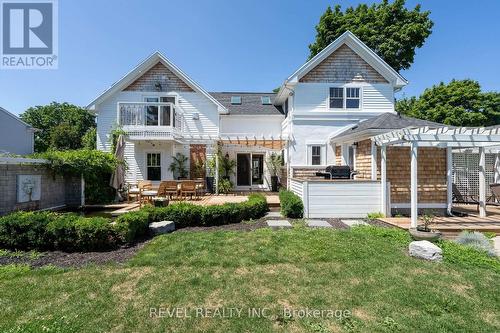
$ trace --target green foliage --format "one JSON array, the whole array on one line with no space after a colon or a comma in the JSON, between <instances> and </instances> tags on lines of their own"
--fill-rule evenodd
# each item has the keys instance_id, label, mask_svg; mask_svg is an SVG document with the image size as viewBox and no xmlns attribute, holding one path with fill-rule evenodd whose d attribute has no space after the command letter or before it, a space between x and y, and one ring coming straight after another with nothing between
<instances>
[{"instance_id":1,"label":"green foliage","mask_svg":"<svg viewBox=\"0 0 500 333\"><path fill-rule=\"evenodd\" d=\"M169 167L169 171L173 172L173 174L180 178L186 178L188 175L187 166L186 166L188 158L184 155L180 153L177 153L176 156L172 157L173 161L171 163Z\"/></svg>"},{"instance_id":2,"label":"green foliage","mask_svg":"<svg viewBox=\"0 0 500 333\"><path fill-rule=\"evenodd\" d=\"M351 228L351 231L354 233L373 236L379 238L387 239L387 241L396 243L402 246L408 246L412 239L410 235L407 231L401 229L395 228L387 228L368 225L359 225Z\"/></svg>"},{"instance_id":3,"label":"green foliage","mask_svg":"<svg viewBox=\"0 0 500 333\"><path fill-rule=\"evenodd\" d=\"M367 214L367 219L370 220L375 220L381 218L385 217L384 216L384 214L380 212L372 212Z\"/></svg>"},{"instance_id":4,"label":"green foliage","mask_svg":"<svg viewBox=\"0 0 500 333\"><path fill-rule=\"evenodd\" d=\"M44 153L35 154L35 157L47 159L49 162L48 167L57 173L64 175L83 176L85 180L85 189L86 201L89 203L100 203L109 202L114 199L115 194L114 189L109 186L109 180L113 171L119 163L113 154L95 150L88 150L83 149L79 150L55 151L48 151Z\"/></svg>"},{"instance_id":5,"label":"green foliage","mask_svg":"<svg viewBox=\"0 0 500 333\"><path fill-rule=\"evenodd\" d=\"M97 136L96 128L92 128L88 130L82 138L82 145L84 149L93 150L97 149L96 148L96 144Z\"/></svg>"},{"instance_id":6,"label":"green foliage","mask_svg":"<svg viewBox=\"0 0 500 333\"><path fill-rule=\"evenodd\" d=\"M203 178L205 174L205 163L201 160L199 160L195 162L193 166L193 173L192 177L195 178Z\"/></svg>"},{"instance_id":7,"label":"green foliage","mask_svg":"<svg viewBox=\"0 0 500 333\"><path fill-rule=\"evenodd\" d=\"M126 133L120 126L115 124L111 130L110 133L109 141L111 145L111 153L115 153L118 140L119 136L121 135L125 135Z\"/></svg>"},{"instance_id":8,"label":"green foliage","mask_svg":"<svg viewBox=\"0 0 500 333\"><path fill-rule=\"evenodd\" d=\"M500 92L482 92L480 85L477 81L466 79L464 80L453 80L447 84L442 82L427 89L418 97L405 98L397 102L396 107L397 111L408 116L454 126L488 126L500 124Z\"/></svg>"},{"instance_id":9,"label":"green foliage","mask_svg":"<svg viewBox=\"0 0 500 333\"><path fill-rule=\"evenodd\" d=\"M246 202L238 203L228 203L221 205L201 206L183 202L174 204L161 208L157 208L149 206L142 209L141 212L146 212L148 221L151 222L167 220L174 221L177 228L181 228L193 226L208 226L223 225L233 223L238 223L245 220L256 219L262 217L268 210L267 202L264 196L260 194L251 194Z\"/></svg>"},{"instance_id":10,"label":"green foliage","mask_svg":"<svg viewBox=\"0 0 500 333\"><path fill-rule=\"evenodd\" d=\"M147 234L149 226L149 216L147 211L140 210L142 211L129 212L118 217L115 221L115 226L114 226L120 240L125 243L131 243L138 239L142 238Z\"/></svg>"},{"instance_id":11,"label":"green foliage","mask_svg":"<svg viewBox=\"0 0 500 333\"><path fill-rule=\"evenodd\" d=\"M230 158L227 154L221 158L220 159L220 170L221 170L220 174L227 178L234 174L234 169L236 166L236 160L230 159Z\"/></svg>"},{"instance_id":12,"label":"green foliage","mask_svg":"<svg viewBox=\"0 0 500 333\"><path fill-rule=\"evenodd\" d=\"M87 218L74 214L58 214L50 212L17 212L0 218L0 247L8 249L19 250L42 250L87 251L105 250L115 248L118 244L123 243L117 236L117 232L109 219L99 217Z\"/></svg>"},{"instance_id":13,"label":"green foliage","mask_svg":"<svg viewBox=\"0 0 500 333\"><path fill-rule=\"evenodd\" d=\"M444 261L450 263L457 264L469 267L480 267L492 269L499 273L500 273L500 261L497 257L493 257L483 250L479 250L471 246L465 245L450 241L442 240L437 242L437 245L442 248Z\"/></svg>"},{"instance_id":14,"label":"green foliage","mask_svg":"<svg viewBox=\"0 0 500 333\"><path fill-rule=\"evenodd\" d=\"M296 194L291 191L282 189L279 193L280 204L281 208L281 214L286 217L293 218L302 218L303 216L304 208L302 200Z\"/></svg>"},{"instance_id":15,"label":"green foliage","mask_svg":"<svg viewBox=\"0 0 500 333\"><path fill-rule=\"evenodd\" d=\"M321 17L316 29L317 33L315 42L309 46L311 59L317 54L347 30L351 31L362 41L397 71L409 68L414 61L415 49L421 47L432 32L433 21L429 18L430 11L420 12L420 4L410 11L405 6L405 0L396 0L390 4L388 0L384 0L380 3L371 5L361 4L355 8L349 7L343 12L340 5L336 5L333 10L330 6Z\"/></svg>"},{"instance_id":16,"label":"green foliage","mask_svg":"<svg viewBox=\"0 0 500 333\"><path fill-rule=\"evenodd\" d=\"M219 182L218 186L219 190L219 193L227 194L228 193L231 191L234 185L233 184L229 179L220 179Z\"/></svg>"},{"instance_id":17,"label":"green foliage","mask_svg":"<svg viewBox=\"0 0 500 333\"><path fill-rule=\"evenodd\" d=\"M456 240L457 243L475 248L476 249L488 253L488 255L492 256L496 255L490 239L488 239L485 235L481 233L476 231L472 232L467 231L463 231Z\"/></svg>"},{"instance_id":18,"label":"green foliage","mask_svg":"<svg viewBox=\"0 0 500 333\"><path fill-rule=\"evenodd\" d=\"M95 128L95 116L91 114L83 108L67 103L60 103L52 102L51 104L43 106L36 106L28 109L20 115L21 119L40 131L35 132L35 142L34 144L36 152L43 152L49 149L79 149L84 147L83 138L89 129Z\"/></svg>"},{"instance_id":19,"label":"green foliage","mask_svg":"<svg viewBox=\"0 0 500 333\"><path fill-rule=\"evenodd\" d=\"M266 163L271 176L278 176L280 170L283 165L283 159L281 155L279 154L273 153L266 158Z\"/></svg>"}]
</instances>

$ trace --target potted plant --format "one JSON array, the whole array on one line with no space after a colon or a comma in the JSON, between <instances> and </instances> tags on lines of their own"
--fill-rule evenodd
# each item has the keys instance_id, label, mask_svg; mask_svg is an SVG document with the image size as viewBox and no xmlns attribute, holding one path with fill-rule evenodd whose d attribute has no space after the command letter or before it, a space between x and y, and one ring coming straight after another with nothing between
<instances>
[{"instance_id":1,"label":"potted plant","mask_svg":"<svg viewBox=\"0 0 500 333\"><path fill-rule=\"evenodd\" d=\"M195 162L193 166L193 178L203 178L205 175L205 163L201 160L199 160Z\"/></svg>"},{"instance_id":2,"label":"potted plant","mask_svg":"<svg viewBox=\"0 0 500 333\"><path fill-rule=\"evenodd\" d=\"M441 237L441 232L433 231L430 227L434 220L435 216L432 214L424 213L421 217L423 224L419 225L415 228L410 228L409 231L413 239L417 240L421 240L436 241Z\"/></svg>"},{"instance_id":3,"label":"potted plant","mask_svg":"<svg viewBox=\"0 0 500 333\"><path fill-rule=\"evenodd\" d=\"M279 179L278 175L280 170L283 165L283 160L281 155L274 153L270 154L266 160L266 162L267 166L271 175L271 187L273 192L277 192L278 191Z\"/></svg>"},{"instance_id":4,"label":"potted plant","mask_svg":"<svg viewBox=\"0 0 500 333\"><path fill-rule=\"evenodd\" d=\"M229 158L229 156L226 152L226 154L224 157L220 159L220 168L223 172L222 180L223 179L229 180L232 173L233 175L234 171L233 171L236 166L236 161Z\"/></svg>"},{"instance_id":5,"label":"potted plant","mask_svg":"<svg viewBox=\"0 0 500 333\"><path fill-rule=\"evenodd\" d=\"M176 174L178 179L183 179L187 178L188 174L187 170L186 165L188 158L184 155L180 153L177 153L176 156L172 156L173 160L169 167L169 171L173 172L174 176L174 178Z\"/></svg>"},{"instance_id":6,"label":"potted plant","mask_svg":"<svg viewBox=\"0 0 500 333\"><path fill-rule=\"evenodd\" d=\"M214 193L215 174L216 164L216 156L215 154L212 158L207 161L207 166L208 172L206 176L206 183L207 189L210 193Z\"/></svg>"}]
</instances>

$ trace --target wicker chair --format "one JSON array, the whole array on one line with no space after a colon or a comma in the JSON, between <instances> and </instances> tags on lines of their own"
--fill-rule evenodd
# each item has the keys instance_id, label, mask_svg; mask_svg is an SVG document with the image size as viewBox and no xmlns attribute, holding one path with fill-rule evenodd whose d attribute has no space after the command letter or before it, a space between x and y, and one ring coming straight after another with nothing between
<instances>
[{"instance_id":1,"label":"wicker chair","mask_svg":"<svg viewBox=\"0 0 500 333\"><path fill-rule=\"evenodd\" d=\"M181 182L180 196L184 198L187 198L188 194L192 200L192 197L197 195L196 183L194 182L196 181L185 181Z\"/></svg>"}]
</instances>

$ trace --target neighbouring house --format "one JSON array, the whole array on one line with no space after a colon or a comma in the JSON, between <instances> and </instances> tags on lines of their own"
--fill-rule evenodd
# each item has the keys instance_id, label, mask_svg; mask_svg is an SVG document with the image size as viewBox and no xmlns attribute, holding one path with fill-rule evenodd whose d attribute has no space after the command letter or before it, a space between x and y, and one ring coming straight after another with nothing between
<instances>
[{"instance_id":1,"label":"neighbouring house","mask_svg":"<svg viewBox=\"0 0 500 333\"><path fill-rule=\"evenodd\" d=\"M0 107L0 154L7 154L26 155L34 152L34 135L35 129L31 126L23 121L15 115Z\"/></svg>"}]
</instances>

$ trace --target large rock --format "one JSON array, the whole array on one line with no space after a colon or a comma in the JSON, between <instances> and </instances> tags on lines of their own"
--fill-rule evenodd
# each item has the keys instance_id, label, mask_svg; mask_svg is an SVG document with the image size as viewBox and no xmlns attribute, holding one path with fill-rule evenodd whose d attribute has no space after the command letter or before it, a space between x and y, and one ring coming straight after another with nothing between
<instances>
[{"instance_id":1,"label":"large rock","mask_svg":"<svg viewBox=\"0 0 500 333\"><path fill-rule=\"evenodd\" d=\"M175 230L175 223L172 221L161 221L159 222L154 222L149 225L149 227L150 231L154 234L159 234L171 232Z\"/></svg>"},{"instance_id":2,"label":"large rock","mask_svg":"<svg viewBox=\"0 0 500 333\"><path fill-rule=\"evenodd\" d=\"M410 256L411 256L427 260L436 261L442 261L442 252L441 248L430 242L426 240L420 241L414 241L410 243L409 248L409 252Z\"/></svg>"}]
</instances>

